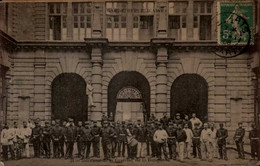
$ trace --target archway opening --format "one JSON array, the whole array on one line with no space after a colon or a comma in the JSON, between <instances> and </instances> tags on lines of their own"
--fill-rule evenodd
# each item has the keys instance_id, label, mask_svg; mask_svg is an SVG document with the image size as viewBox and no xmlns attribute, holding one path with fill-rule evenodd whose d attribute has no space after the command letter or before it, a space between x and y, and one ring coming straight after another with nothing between
<instances>
[{"instance_id":1,"label":"archway opening","mask_svg":"<svg viewBox=\"0 0 260 166\"><path fill-rule=\"evenodd\" d=\"M184 74L180 76L176 78L176 79L173 83L171 89L171 118L175 118L174 117L178 111L181 114L182 118L185 114L191 116L192 112L196 113L197 117L201 119L204 122L208 120L208 85L205 79L199 75L195 74Z\"/></svg>"},{"instance_id":2,"label":"archway opening","mask_svg":"<svg viewBox=\"0 0 260 166\"><path fill-rule=\"evenodd\" d=\"M88 119L87 114L88 116L87 110L88 112L88 99L86 93L86 83L84 79L80 76L78 74L72 73L64 73L59 75L53 80L52 85L52 119L56 119L56 118L64 120L70 117L74 118L76 121L80 120L84 121Z\"/></svg>"},{"instance_id":3,"label":"archway opening","mask_svg":"<svg viewBox=\"0 0 260 166\"><path fill-rule=\"evenodd\" d=\"M117 120L121 117L126 119L121 119L122 120L127 120L127 119L136 120L140 119L145 120L149 118L150 112L150 86L148 80L141 74L135 71L124 71L115 75L111 80L108 87L108 115L113 114L113 120ZM125 113L127 115L121 115Z\"/></svg>"}]
</instances>

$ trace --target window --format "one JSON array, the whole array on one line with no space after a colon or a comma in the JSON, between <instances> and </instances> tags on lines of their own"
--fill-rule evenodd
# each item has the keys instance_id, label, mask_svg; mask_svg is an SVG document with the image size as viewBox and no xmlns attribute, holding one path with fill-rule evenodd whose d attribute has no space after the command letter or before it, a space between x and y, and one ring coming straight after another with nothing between
<instances>
[{"instance_id":1,"label":"window","mask_svg":"<svg viewBox=\"0 0 260 166\"><path fill-rule=\"evenodd\" d=\"M49 3L48 7L49 9L49 40L66 40L67 36L67 4L65 3Z\"/></svg>"},{"instance_id":2,"label":"window","mask_svg":"<svg viewBox=\"0 0 260 166\"><path fill-rule=\"evenodd\" d=\"M176 2L169 2L169 23L169 36L174 38L177 40L187 40L187 14L188 2L184 1L180 1Z\"/></svg>"},{"instance_id":3,"label":"window","mask_svg":"<svg viewBox=\"0 0 260 166\"><path fill-rule=\"evenodd\" d=\"M126 15L127 3L125 2L107 2L106 5L106 36L109 40L114 41L122 41L126 40L126 33L127 35L126 28L127 24L126 20Z\"/></svg>"},{"instance_id":4,"label":"window","mask_svg":"<svg viewBox=\"0 0 260 166\"><path fill-rule=\"evenodd\" d=\"M153 37L154 31L154 8L154 2L133 2L132 7L134 11L133 14L133 40L148 40Z\"/></svg>"},{"instance_id":5,"label":"window","mask_svg":"<svg viewBox=\"0 0 260 166\"><path fill-rule=\"evenodd\" d=\"M211 31L212 24L211 19L212 21L212 12L213 2L201 1L195 1L193 5L194 5L193 8L194 15L193 20L193 38L196 40L211 40L212 38L212 33L211 35L212 29Z\"/></svg>"},{"instance_id":6,"label":"window","mask_svg":"<svg viewBox=\"0 0 260 166\"><path fill-rule=\"evenodd\" d=\"M84 38L89 37L91 37L92 16L92 3L88 2L80 3L74 3L72 4L73 8L73 39L76 40L84 40Z\"/></svg>"}]
</instances>

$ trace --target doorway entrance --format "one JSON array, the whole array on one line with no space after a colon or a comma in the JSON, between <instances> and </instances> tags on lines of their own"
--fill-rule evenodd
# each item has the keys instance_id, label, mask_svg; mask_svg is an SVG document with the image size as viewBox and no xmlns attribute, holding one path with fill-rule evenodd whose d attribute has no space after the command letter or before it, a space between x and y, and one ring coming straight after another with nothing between
<instances>
[{"instance_id":1,"label":"doorway entrance","mask_svg":"<svg viewBox=\"0 0 260 166\"><path fill-rule=\"evenodd\" d=\"M148 80L141 74L137 72L133 71L124 71L115 75L111 80L108 87L108 115L114 114L112 118L114 121L121 120L119 121L126 120L130 120L135 121L139 119L144 121L149 118L150 112L150 86Z\"/></svg>"},{"instance_id":2,"label":"doorway entrance","mask_svg":"<svg viewBox=\"0 0 260 166\"><path fill-rule=\"evenodd\" d=\"M71 117L75 119L75 121L82 120L84 121L87 120L88 99L86 93L86 83L84 79L79 75L74 73L64 73L59 75L53 80L52 85L52 119L56 119L57 118L63 120L67 120L67 118Z\"/></svg>"},{"instance_id":3,"label":"doorway entrance","mask_svg":"<svg viewBox=\"0 0 260 166\"><path fill-rule=\"evenodd\" d=\"M126 121L134 119L137 120L142 120L145 118L144 113L145 111L143 107L143 104L141 92L137 89L133 87L125 87L120 90L117 95L117 104L116 108L115 121Z\"/></svg>"}]
</instances>

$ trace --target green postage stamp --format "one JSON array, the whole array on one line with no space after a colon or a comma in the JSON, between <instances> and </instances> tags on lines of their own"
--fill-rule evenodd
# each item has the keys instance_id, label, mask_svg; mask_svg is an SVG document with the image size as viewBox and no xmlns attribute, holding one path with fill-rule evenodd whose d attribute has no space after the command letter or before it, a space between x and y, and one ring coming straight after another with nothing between
<instances>
[{"instance_id":1,"label":"green postage stamp","mask_svg":"<svg viewBox=\"0 0 260 166\"><path fill-rule=\"evenodd\" d=\"M218 44L223 45L245 45L254 44L254 14L253 16L254 9L253 5L254 6L253 2L248 2L242 1L244 2L218 2Z\"/></svg>"}]
</instances>

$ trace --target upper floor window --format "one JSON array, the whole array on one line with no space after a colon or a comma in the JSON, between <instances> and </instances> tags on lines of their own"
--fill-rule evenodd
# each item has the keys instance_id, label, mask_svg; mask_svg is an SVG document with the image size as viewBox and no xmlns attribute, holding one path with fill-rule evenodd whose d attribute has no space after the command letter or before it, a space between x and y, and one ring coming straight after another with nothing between
<instances>
[{"instance_id":1,"label":"upper floor window","mask_svg":"<svg viewBox=\"0 0 260 166\"><path fill-rule=\"evenodd\" d=\"M196 40L211 40L212 38L212 12L213 2L211 1L195 1L193 5L194 5L193 8L193 38Z\"/></svg>"},{"instance_id":2,"label":"upper floor window","mask_svg":"<svg viewBox=\"0 0 260 166\"><path fill-rule=\"evenodd\" d=\"M169 19L168 23L169 27L169 36L174 38L177 40L187 40L187 14L188 2L184 1L179 1L177 2L169 2L169 10L168 8L169 14Z\"/></svg>"},{"instance_id":3,"label":"upper floor window","mask_svg":"<svg viewBox=\"0 0 260 166\"><path fill-rule=\"evenodd\" d=\"M88 2L83 2L85 3L74 3L72 4L73 8L73 39L76 40L84 40L84 38L89 37L91 37L92 18L92 3Z\"/></svg>"},{"instance_id":4,"label":"upper floor window","mask_svg":"<svg viewBox=\"0 0 260 166\"><path fill-rule=\"evenodd\" d=\"M110 40L117 41L121 41L126 40L127 33L126 28L127 21L125 20L127 19L126 16L127 2L106 2L106 37Z\"/></svg>"},{"instance_id":5,"label":"upper floor window","mask_svg":"<svg viewBox=\"0 0 260 166\"><path fill-rule=\"evenodd\" d=\"M133 5L133 10L136 12L133 12L133 40L148 40L153 37L154 33L154 2L133 2L132 7Z\"/></svg>"},{"instance_id":6,"label":"upper floor window","mask_svg":"<svg viewBox=\"0 0 260 166\"><path fill-rule=\"evenodd\" d=\"M49 39L52 40L66 40L67 36L67 4L65 3L49 3L48 7L49 21Z\"/></svg>"}]
</instances>

